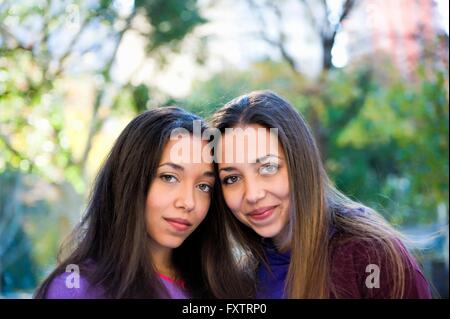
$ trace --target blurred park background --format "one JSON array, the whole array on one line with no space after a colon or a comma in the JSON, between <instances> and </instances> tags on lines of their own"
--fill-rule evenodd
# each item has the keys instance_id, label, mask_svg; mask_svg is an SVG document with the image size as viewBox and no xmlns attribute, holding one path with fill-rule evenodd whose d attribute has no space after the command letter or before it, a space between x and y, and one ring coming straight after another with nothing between
<instances>
[{"instance_id":1,"label":"blurred park background","mask_svg":"<svg viewBox=\"0 0 450 319\"><path fill-rule=\"evenodd\" d=\"M232 98L254 89L270 89L287 98L308 120L318 141L326 167L337 186L352 197L378 209L388 220L415 240L411 248L418 253L428 279L433 284L435 297L448 298L449 237L448 232L449 182L449 102L449 21L447 0L216 0L0 0L0 298L29 298L38 284L54 267L59 246L83 214L91 184L98 169L118 134L135 115L149 108L177 104L205 117Z\"/></svg>"}]
</instances>

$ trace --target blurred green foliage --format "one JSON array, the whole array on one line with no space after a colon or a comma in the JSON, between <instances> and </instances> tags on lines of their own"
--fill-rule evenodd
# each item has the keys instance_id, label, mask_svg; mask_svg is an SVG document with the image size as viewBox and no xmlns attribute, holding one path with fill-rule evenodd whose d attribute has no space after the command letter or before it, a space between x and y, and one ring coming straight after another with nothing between
<instances>
[{"instance_id":1,"label":"blurred green foliage","mask_svg":"<svg viewBox=\"0 0 450 319\"><path fill-rule=\"evenodd\" d=\"M145 85L134 85L130 79L119 80L113 76L117 53L127 32L138 34L146 45L143 60L150 57L155 60L158 68L163 68L168 56L178 52L183 39L199 25L206 21L200 14L196 0L138 0L133 2L106 0L93 1L75 0L57 1L0 1L0 296L10 291L34 289L37 284L54 265L58 247L82 214L92 176L88 174L89 158L101 162L92 155L93 146L108 120L126 115L130 117L146 108L151 93ZM96 65L83 70L79 66L89 55L97 58Z\"/></svg>"},{"instance_id":2,"label":"blurred green foliage","mask_svg":"<svg viewBox=\"0 0 450 319\"><path fill-rule=\"evenodd\" d=\"M443 202L448 208L448 130L449 120L448 97L448 72L423 65L419 67L410 81L406 81L395 68L385 66L380 77L380 70L365 63L357 64L348 69L335 69L325 74L318 81L311 81L292 73L287 65L264 61L255 64L247 71L228 71L215 75L205 83L197 83L189 98L179 103L206 117L231 99L252 90L269 89L279 93L292 103L306 118L312 128L318 142L327 169L338 188L353 198L376 208L392 222L398 225L436 222L437 206Z\"/></svg>"},{"instance_id":3,"label":"blurred green foliage","mask_svg":"<svg viewBox=\"0 0 450 319\"><path fill-rule=\"evenodd\" d=\"M186 35L192 31L195 26L205 23L206 21L200 14L197 9L197 0L166 0L162 1L152 0L136 0L134 5L138 8L144 8L148 21L150 21L154 27L154 31L151 38L148 49L152 50L161 46L161 45L174 44L178 44L179 40L183 39Z\"/></svg>"},{"instance_id":4,"label":"blurred green foliage","mask_svg":"<svg viewBox=\"0 0 450 319\"><path fill-rule=\"evenodd\" d=\"M168 96L145 84L136 84L130 80L125 83L115 83L111 73L118 47L125 32L133 29L132 18L140 14L151 27L138 32L147 39L145 56L150 56L163 66L170 54L179 51L181 42L195 27L207 21L200 15L195 0L137 0L129 16L120 16L114 1L103 0L96 2L72 1L79 9L81 29L100 25L107 28L115 42L113 53L102 58L98 66L84 75L92 79L92 100L83 101L85 108L77 111L85 117L75 118L76 112L69 112L67 103L73 84L83 85L84 78L70 72L68 57L73 54L75 62L87 53L99 54L98 42L91 48L82 48L80 54L73 43L57 55L51 41L67 18L64 4L50 10L46 5L51 2L39 1L31 5L20 2L9 2L9 7L0 9L0 294L13 290L33 288L54 265L57 248L63 238L77 221L83 209L90 182L86 173L87 160L91 156L101 164L97 154L91 155L92 146L107 121L131 117L151 107L177 104L207 118L218 108L233 98L253 90L270 89L285 97L305 116L315 135L327 169L338 188L353 198L376 208L396 225L432 224L437 221L437 207L444 205L448 217L448 127L449 123L448 90L448 69L424 62L407 81L394 67L376 65L367 62L353 63L344 69L327 70L317 79L311 80L292 70L290 64L265 60L257 62L243 70L228 69L194 85L191 93L184 100ZM16 39L5 31L3 21L16 26L27 25L37 17L43 18L42 33L31 37L37 41L28 42ZM83 121L81 130L74 132L69 128L79 121ZM84 98L76 90L75 99Z\"/></svg>"}]
</instances>

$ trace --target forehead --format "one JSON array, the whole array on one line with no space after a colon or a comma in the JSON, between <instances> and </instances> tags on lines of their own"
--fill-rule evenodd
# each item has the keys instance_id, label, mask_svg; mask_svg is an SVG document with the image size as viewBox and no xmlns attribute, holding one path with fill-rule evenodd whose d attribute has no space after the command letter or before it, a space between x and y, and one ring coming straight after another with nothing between
<instances>
[{"instance_id":1,"label":"forehead","mask_svg":"<svg viewBox=\"0 0 450 319\"><path fill-rule=\"evenodd\" d=\"M204 157L206 156L202 156L202 152L205 148L208 142L201 139L201 137L194 136L191 134L184 134L169 140L164 147L161 157L160 164L163 163L169 162L183 166L190 166L194 165L206 167L211 167L214 165Z\"/></svg>"},{"instance_id":2,"label":"forehead","mask_svg":"<svg viewBox=\"0 0 450 319\"><path fill-rule=\"evenodd\" d=\"M284 157L284 152L278 137L278 130L275 128L267 128L263 126L255 124L234 127L225 130L225 131L221 136L220 143L218 143L218 154L217 158L219 165L224 164L251 164L256 162L256 160L264 157L270 154L277 157Z\"/></svg>"}]
</instances>

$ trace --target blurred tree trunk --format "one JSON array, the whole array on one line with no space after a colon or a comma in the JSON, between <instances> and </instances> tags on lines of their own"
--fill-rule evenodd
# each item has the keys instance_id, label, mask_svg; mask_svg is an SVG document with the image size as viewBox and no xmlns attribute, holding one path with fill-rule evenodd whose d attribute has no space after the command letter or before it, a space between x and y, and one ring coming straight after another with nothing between
<instances>
[{"instance_id":1,"label":"blurred tree trunk","mask_svg":"<svg viewBox=\"0 0 450 319\"><path fill-rule=\"evenodd\" d=\"M312 86L318 86L306 89L314 94L321 94L316 88L327 89L323 85L327 80L328 72L335 67L332 62L332 50L335 44L336 36L340 30L342 24L349 16L358 1L356 0L344 0L338 13L332 11L329 4L326 0L317 0L313 1L303 0L298 0L305 12L307 20L316 35L320 40L322 55L322 69L318 78ZM301 67L294 54L288 50L286 29L284 31L282 22L286 12L284 11L282 2L269 1L247 0L249 7L257 14L261 24L259 35L264 41L278 49L282 58L287 64L296 76L302 76ZM328 148L329 139L321 123L319 114L315 105L311 104L307 116L311 127L313 131L323 158L326 159L326 151ZM269 32L265 14L268 11L276 17L278 28ZM302 44L298 40L296 46L300 51ZM332 13L334 16L333 20L331 17Z\"/></svg>"}]
</instances>

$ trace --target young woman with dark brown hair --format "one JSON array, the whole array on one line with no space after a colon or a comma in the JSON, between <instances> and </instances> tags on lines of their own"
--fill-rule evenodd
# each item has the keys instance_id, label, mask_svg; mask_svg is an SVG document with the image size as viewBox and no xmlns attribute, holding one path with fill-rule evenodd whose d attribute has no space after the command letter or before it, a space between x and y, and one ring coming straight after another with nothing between
<instances>
[{"instance_id":1,"label":"young woman with dark brown hair","mask_svg":"<svg viewBox=\"0 0 450 319\"><path fill-rule=\"evenodd\" d=\"M185 160L173 155L172 151L175 146L190 147L196 137L194 122L200 123L202 134L206 128L205 124L200 118L177 107L165 107L144 112L131 121L119 136L96 179L86 213L68 243L73 248L41 285L36 293L35 298L213 298L210 280L215 280L217 260L224 266L220 273L231 282L222 291L229 297L240 297L244 290L239 286L245 282L238 277L228 243L220 234L221 225L215 213L208 210L214 210L215 196L213 188L215 180L212 162ZM170 138L174 131L180 129L188 132L175 141ZM200 141L203 146L208 142Z\"/></svg>"}]
</instances>

